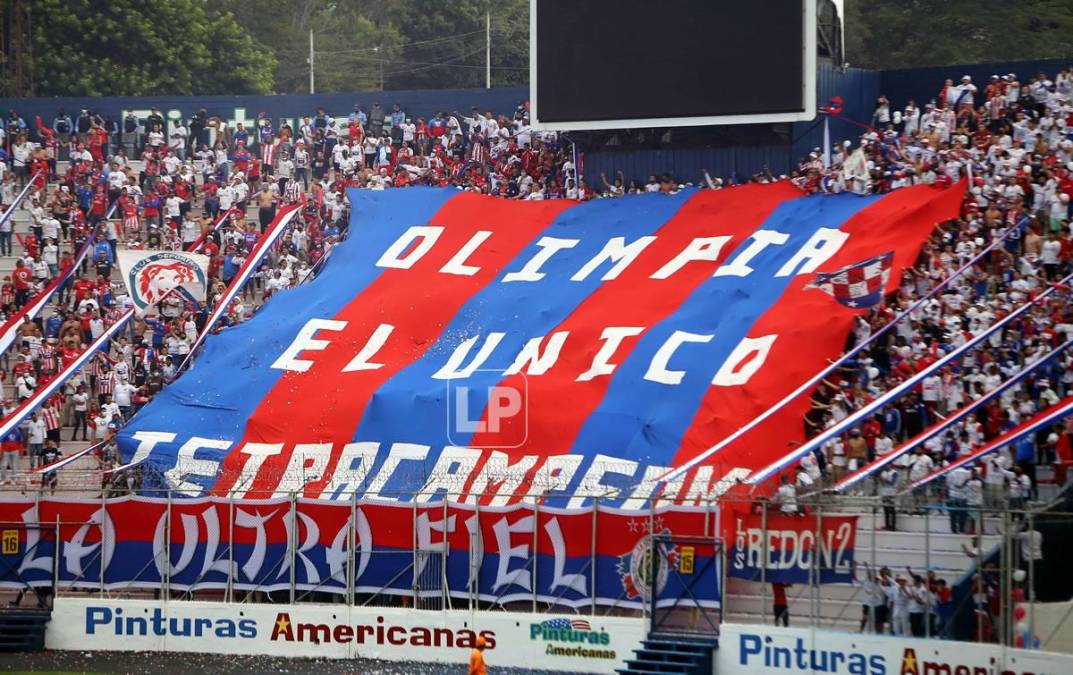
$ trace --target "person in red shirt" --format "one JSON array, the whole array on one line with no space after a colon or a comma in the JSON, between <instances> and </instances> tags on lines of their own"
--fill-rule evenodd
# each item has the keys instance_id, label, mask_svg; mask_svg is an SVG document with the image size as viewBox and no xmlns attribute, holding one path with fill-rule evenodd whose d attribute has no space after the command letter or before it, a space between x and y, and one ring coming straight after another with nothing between
<instances>
[{"instance_id":1,"label":"person in red shirt","mask_svg":"<svg viewBox=\"0 0 1073 675\"><path fill-rule=\"evenodd\" d=\"M15 303L16 307L21 308L28 302L30 292L32 285L32 275L31 270L27 267L22 259L16 260L16 266L12 276L15 293Z\"/></svg>"},{"instance_id":2,"label":"person in red shirt","mask_svg":"<svg viewBox=\"0 0 1073 675\"><path fill-rule=\"evenodd\" d=\"M73 285L76 305L85 299L92 298L96 290L96 285L83 274L79 278Z\"/></svg>"},{"instance_id":3,"label":"person in red shirt","mask_svg":"<svg viewBox=\"0 0 1073 675\"><path fill-rule=\"evenodd\" d=\"M92 227L105 217L107 210L107 196L104 190L103 186L98 186L92 198L90 212L89 225Z\"/></svg>"},{"instance_id":4,"label":"person in red shirt","mask_svg":"<svg viewBox=\"0 0 1073 675\"><path fill-rule=\"evenodd\" d=\"M87 143L95 166L99 167L103 165L104 155L103 148L107 140L107 135L103 128L95 124L88 134Z\"/></svg>"},{"instance_id":5,"label":"person in red shirt","mask_svg":"<svg viewBox=\"0 0 1073 675\"><path fill-rule=\"evenodd\" d=\"M10 313L15 301L15 292L13 284L11 282L11 275L4 276L4 283L0 289L0 306L2 306L5 312Z\"/></svg>"},{"instance_id":6,"label":"person in red shirt","mask_svg":"<svg viewBox=\"0 0 1073 675\"><path fill-rule=\"evenodd\" d=\"M790 585L777 582L772 583L774 624L777 626L780 622L787 627L789 626L789 617L786 590Z\"/></svg>"}]
</instances>

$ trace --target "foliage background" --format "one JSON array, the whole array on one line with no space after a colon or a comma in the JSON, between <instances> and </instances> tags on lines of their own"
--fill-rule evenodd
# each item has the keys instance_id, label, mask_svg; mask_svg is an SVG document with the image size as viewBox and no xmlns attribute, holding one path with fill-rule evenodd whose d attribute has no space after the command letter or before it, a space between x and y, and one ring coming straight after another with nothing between
<instances>
[{"instance_id":1,"label":"foliage background","mask_svg":"<svg viewBox=\"0 0 1073 675\"><path fill-rule=\"evenodd\" d=\"M309 93L309 35L312 30L315 50L316 92L367 90L483 87L485 83L485 15L491 15L492 86L525 86L528 82L528 0L154 0L22 0L29 14L33 93L38 96L91 95ZM846 55L850 65L867 68L905 68L950 64L1073 56L1073 0L845 0Z\"/></svg>"}]
</instances>

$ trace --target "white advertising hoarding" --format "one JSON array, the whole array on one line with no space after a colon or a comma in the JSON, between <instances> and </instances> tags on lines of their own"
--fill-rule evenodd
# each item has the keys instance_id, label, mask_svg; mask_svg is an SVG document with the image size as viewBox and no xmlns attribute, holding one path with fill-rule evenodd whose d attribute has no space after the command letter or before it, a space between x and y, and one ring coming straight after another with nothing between
<instances>
[{"instance_id":1,"label":"white advertising hoarding","mask_svg":"<svg viewBox=\"0 0 1073 675\"><path fill-rule=\"evenodd\" d=\"M456 611L442 612L394 608L367 608L342 605L252 605L203 602L120 601L58 597L46 635L46 648L66 650L160 651L329 658L365 658L466 664L477 636L484 637L488 646L484 656L489 667L539 667L572 672L614 673L641 643L646 627L643 620L620 617Z\"/></svg>"},{"instance_id":2,"label":"white advertising hoarding","mask_svg":"<svg viewBox=\"0 0 1073 675\"><path fill-rule=\"evenodd\" d=\"M817 630L766 626L723 624L715 660L718 674L745 673L752 675L786 675L790 673L824 673L832 675L1068 675L1073 672L1073 656L1037 651L1008 648L996 645Z\"/></svg>"}]
</instances>

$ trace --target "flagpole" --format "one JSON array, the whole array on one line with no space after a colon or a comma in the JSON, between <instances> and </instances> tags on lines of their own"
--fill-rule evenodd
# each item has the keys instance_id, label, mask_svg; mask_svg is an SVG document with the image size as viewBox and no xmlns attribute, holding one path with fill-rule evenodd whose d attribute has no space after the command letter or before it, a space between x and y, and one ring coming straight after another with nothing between
<instances>
[{"instance_id":1,"label":"flagpole","mask_svg":"<svg viewBox=\"0 0 1073 675\"><path fill-rule=\"evenodd\" d=\"M763 482L775 473L819 447L835 436L858 424L886 404L917 386L927 377L974 348L1049 296L1056 290L1073 280L1073 274L1070 274L1021 306L983 332L974 336L965 343L876 398L872 401L810 439L791 452L748 477L745 482L754 486Z\"/></svg>"},{"instance_id":2,"label":"flagpole","mask_svg":"<svg viewBox=\"0 0 1073 675\"><path fill-rule=\"evenodd\" d=\"M824 122L823 145L823 165L826 170L831 166L831 149L830 130L829 125L830 115L824 115Z\"/></svg>"}]
</instances>

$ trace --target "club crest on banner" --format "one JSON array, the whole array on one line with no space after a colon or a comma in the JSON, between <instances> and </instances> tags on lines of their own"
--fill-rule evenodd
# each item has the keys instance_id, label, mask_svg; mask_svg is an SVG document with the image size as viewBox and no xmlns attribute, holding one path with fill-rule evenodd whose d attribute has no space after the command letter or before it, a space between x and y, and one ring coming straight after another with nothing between
<instances>
[{"instance_id":1,"label":"club crest on banner","mask_svg":"<svg viewBox=\"0 0 1073 675\"><path fill-rule=\"evenodd\" d=\"M657 598L666 586L669 572L677 569L680 555L675 545L660 542L654 551L652 544L653 540L648 534L644 534L634 545L630 551L620 557L617 568L627 599L639 598L646 602L651 601L651 589L653 585L653 555L657 556L655 563L655 584ZM670 535L671 531L664 527L657 534L662 535Z\"/></svg>"},{"instance_id":2,"label":"club crest on banner","mask_svg":"<svg viewBox=\"0 0 1073 675\"><path fill-rule=\"evenodd\" d=\"M186 299L195 302L204 302L206 295L208 258L202 255L169 251L134 251L122 250L118 256L122 275L137 312L142 314L158 303L173 290Z\"/></svg>"}]
</instances>

